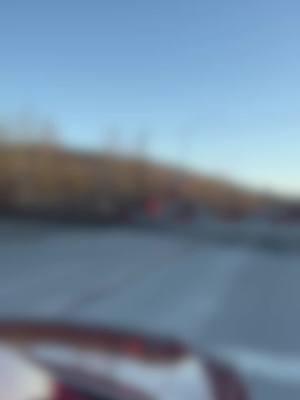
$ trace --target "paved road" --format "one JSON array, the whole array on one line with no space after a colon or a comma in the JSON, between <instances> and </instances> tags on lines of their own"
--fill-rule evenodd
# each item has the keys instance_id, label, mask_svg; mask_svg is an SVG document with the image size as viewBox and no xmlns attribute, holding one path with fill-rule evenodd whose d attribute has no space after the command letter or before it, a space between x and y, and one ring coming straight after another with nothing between
<instances>
[{"instance_id":1,"label":"paved road","mask_svg":"<svg viewBox=\"0 0 300 400\"><path fill-rule=\"evenodd\" d=\"M89 322L99 322L117 326L142 329L150 332L168 334L186 341L196 349L203 347L238 366L248 381L255 399L262 400L299 400L300 393L300 253L282 251L275 252L238 247L209 245L155 234L110 230L72 230L39 225L33 226L1 222L0 230L0 316L25 316L52 317Z\"/></svg>"}]
</instances>

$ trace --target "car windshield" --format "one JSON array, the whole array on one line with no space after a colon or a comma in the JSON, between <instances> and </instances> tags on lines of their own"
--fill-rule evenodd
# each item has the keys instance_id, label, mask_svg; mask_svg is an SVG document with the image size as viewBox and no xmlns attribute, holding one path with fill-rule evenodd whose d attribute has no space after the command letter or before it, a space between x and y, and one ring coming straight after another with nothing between
<instances>
[{"instance_id":1,"label":"car windshield","mask_svg":"<svg viewBox=\"0 0 300 400\"><path fill-rule=\"evenodd\" d=\"M40 368L54 392L32 393L34 398L28 398L26 389L32 389L34 378L26 373L23 394L13 390L19 385L0 377L0 400L82 400L76 397L112 395L121 400L126 394L155 400L300 400L300 340L299 336L300 272L300 110L299 1L295 0L143 0L2 0L0 15L0 347L11 347L34 368ZM67 377L64 399L55 399L55 388ZM0 350L0 364L9 378L11 369ZM107 393L107 380L114 382L114 392Z\"/></svg>"}]
</instances>

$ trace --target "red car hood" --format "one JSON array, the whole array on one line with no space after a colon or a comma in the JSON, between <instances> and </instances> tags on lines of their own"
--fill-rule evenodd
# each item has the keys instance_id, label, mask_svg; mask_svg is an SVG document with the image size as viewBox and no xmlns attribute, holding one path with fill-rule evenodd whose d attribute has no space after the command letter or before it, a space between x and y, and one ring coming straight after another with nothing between
<instances>
[{"instance_id":1,"label":"red car hood","mask_svg":"<svg viewBox=\"0 0 300 400\"><path fill-rule=\"evenodd\" d=\"M186 347L175 341L149 337L97 327L87 327L63 324L24 322L1 322L0 327L0 343L16 350L32 363L39 366L49 374L49 380L55 388L55 400L85 400L88 393L94 398L100 395L119 400L127 399L190 400L245 400L245 390L237 377L230 371L205 357L197 357ZM24 400L11 398L5 400Z\"/></svg>"}]
</instances>

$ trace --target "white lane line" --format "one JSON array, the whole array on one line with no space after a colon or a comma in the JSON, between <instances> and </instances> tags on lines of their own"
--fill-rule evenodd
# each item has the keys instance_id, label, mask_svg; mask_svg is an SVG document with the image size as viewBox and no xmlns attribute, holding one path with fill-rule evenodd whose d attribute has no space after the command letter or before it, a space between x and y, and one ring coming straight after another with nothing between
<instances>
[{"instance_id":1,"label":"white lane line","mask_svg":"<svg viewBox=\"0 0 300 400\"><path fill-rule=\"evenodd\" d=\"M300 385L300 355L298 354L293 355L270 353L242 348L222 348L214 352L220 358L230 363L241 371L247 375L277 383L286 384Z\"/></svg>"}]
</instances>

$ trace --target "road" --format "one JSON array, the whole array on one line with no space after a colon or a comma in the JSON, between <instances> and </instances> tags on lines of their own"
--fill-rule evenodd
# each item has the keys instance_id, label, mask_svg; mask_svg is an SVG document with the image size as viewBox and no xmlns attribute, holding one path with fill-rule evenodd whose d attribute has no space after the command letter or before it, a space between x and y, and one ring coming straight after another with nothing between
<instances>
[{"instance_id":1,"label":"road","mask_svg":"<svg viewBox=\"0 0 300 400\"><path fill-rule=\"evenodd\" d=\"M101 323L167 335L181 339L197 349L204 349L217 355L238 367L248 383L255 400L299 400L300 393L300 252L266 250L234 246L202 243L195 240L130 230L74 229L43 225L27 225L5 221L0 223L0 317L38 317Z\"/></svg>"}]
</instances>

